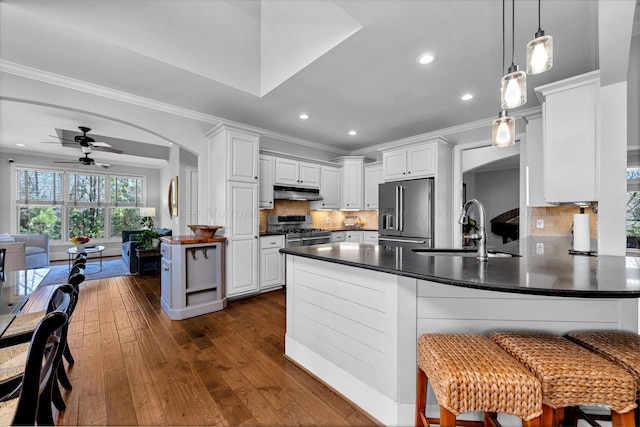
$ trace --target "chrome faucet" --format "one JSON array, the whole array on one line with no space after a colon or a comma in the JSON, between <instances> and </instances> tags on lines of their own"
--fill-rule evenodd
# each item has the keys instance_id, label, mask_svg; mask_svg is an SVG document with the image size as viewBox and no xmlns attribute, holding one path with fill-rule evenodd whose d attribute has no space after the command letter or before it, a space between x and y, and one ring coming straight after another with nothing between
<instances>
[{"instance_id":1,"label":"chrome faucet","mask_svg":"<svg viewBox=\"0 0 640 427\"><path fill-rule=\"evenodd\" d=\"M469 209L472 205L476 205L478 211L479 217L477 224L478 232L465 236L464 237L478 242L478 246L477 259L481 261L488 261L488 256L486 246L487 237L486 232L486 215L484 207L481 202L476 199L471 199L465 203L462 214L458 222L463 225L468 224L469 213Z\"/></svg>"}]
</instances>

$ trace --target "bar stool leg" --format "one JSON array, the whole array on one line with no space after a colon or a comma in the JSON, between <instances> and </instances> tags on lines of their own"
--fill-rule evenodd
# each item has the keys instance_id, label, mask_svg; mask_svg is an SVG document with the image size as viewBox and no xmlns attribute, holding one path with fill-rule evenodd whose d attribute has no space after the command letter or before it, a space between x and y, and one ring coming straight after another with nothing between
<instances>
[{"instance_id":1,"label":"bar stool leg","mask_svg":"<svg viewBox=\"0 0 640 427\"><path fill-rule=\"evenodd\" d=\"M635 426L635 416L634 411L629 411L625 413L621 414L611 410L611 419L613 427L630 427Z\"/></svg>"},{"instance_id":2,"label":"bar stool leg","mask_svg":"<svg viewBox=\"0 0 640 427\"><path fill-rule=\"evenodd\" d=\"M417 389L416 394L417 398L416 409L416 418L415 425L419 427L425 427L424 417L426 417L425 412L426 408L427 386L427 378L424 372L419 368L417 368Z\"/></svg>"},{"instance_id":3,"label":"bar stool leg","mask_svg":"<svg viewBox=\"0 0 640 427\"><path fill-rule=\"evenodd\" d=\"M539 416L527 421L523 420L522 421L522 426L525 427L541 427L541 416Z\"/></svg>"},{"instance_id":4,"label":"bar stool leg","mask_svg":"<svg viewBox=\"0 0 640 427\"><path fill-rule=\"evenodd\" d=\"M556 413L555 409L547 405L543 404L542 407L543 412L541 418L541 423L542 427L556 427Z\"/></svg>"},{"instance_id":5,"label":"bar stool leg","mask_svg":"<svg viewBox=\"0 0 640 427\"><path fill-rule=\"evenodd\" d=\"M440 427L455 427L456 425L456 416L451 412L445 408L444 407L440 407Z\"/></svg>"}]
</instances>

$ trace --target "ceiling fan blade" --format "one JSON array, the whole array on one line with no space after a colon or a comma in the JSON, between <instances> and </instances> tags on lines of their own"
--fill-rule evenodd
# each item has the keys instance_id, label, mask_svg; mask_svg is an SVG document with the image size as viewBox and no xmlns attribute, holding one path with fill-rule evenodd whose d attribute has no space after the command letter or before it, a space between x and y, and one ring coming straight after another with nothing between
<instances>
[{"instance_id":1,"label":"ceiling fan blade","mask_svg":"<svg viewBox=\"0 0 640 427\"><path fill-rule=\"evenodd\" d=\"M112 147L108 143L99 141L92 141L94 142L89 142L89 144L95 147Z\"/></svg>"},{"instance_id":2,"label":"ceiling fan blade","mask_svg":"<svg viewBox=\"0 0 640 427\"><path fill-rule=\"evenodd\" d=\"M111 164L101 163L94 163L93 166L104 168L106 169L112 166Z\"/></svg>"},{"instance_id":3,"label":"ceiling fan blade","mask_svg":"<svg viewBox=\"0 0 640 427\"><path fill-rule=\"evenodd\" d=\"M111 153L121 154L124 152L121 150L109 147L96 146L92 144L93 145L91 145L94 151L110 152Z\"/></svg>"},{"instance_id":4,"label":"ceiling fan blade","mask_svg":"<svg viewBox=\"0 0 640 427\"><path fill-rule=\"evenodd\" d=\"M56 138L60 140L61 141L71 142L75 143L76 141L60 137L56 135L49 135L49 137Z\"/></svg>"},{"instance_id":5,"label":"ceiling fan blade","mask_svg":"<svg viewBox=\"0 0 640 427\"><path fill-rule=\"evenodd\" d=\"M61 164L77 164L80 162L76 161L55 161L52 163Z\"/></svg>"}]
</instances>

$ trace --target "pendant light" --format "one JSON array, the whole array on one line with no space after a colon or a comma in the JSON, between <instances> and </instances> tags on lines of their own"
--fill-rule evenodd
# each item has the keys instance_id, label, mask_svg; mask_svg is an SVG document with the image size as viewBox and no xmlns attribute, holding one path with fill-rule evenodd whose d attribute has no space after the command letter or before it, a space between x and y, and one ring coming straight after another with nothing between
<instances>
[{"instance_id":1,"label":"pendant light","mask_svg":"<svg viewBox=\"0 0 640 427\"><path fill-rule=\"evenodd\" d=\"M492 146L497 147L506 147L515 144L515 120L511 117L508 116L508 112L503 109L499 114L497 119L494 120L492 124ZM505 29L504 8L505 0L503 0L503 17L502 40L502 70L504 69L505 39Z\"/></svg>"},{"instance_id":2,"label":"pendant light","mask_svg":"<svg viewBox=\"0 0 640 427\"><path fill-rule=\"evenodd\" d=\"M527 44L527 74L532 75L541 73L550 69L553 64L553 40L552 36L545 35L545 33L541 28L540 22L541 10L540 6L541 0L538 0L538 29L534 36L534 39Z\"/></svg>"},{"instance_id":3,"label":"pendant light","mask_svg":"<svg viewBox=\"0 0 640 427\"><path fill-rule=\"evenodd\" d=\"M503 77L501 83L501 105L503 109L506 109L518 107L526 103L527 99L526 80L526 72L519 70L518 66L514 64L514 54L515 48L514 44L515 38L515 0L512 0L512 63L508 70L508 74Z\"/></svg>"}]
</instances>

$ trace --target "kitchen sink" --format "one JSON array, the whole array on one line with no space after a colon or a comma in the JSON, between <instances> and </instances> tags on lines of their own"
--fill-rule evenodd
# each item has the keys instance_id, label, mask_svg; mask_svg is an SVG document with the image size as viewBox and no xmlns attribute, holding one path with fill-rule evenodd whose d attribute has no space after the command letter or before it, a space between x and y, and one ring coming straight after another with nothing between
<instances>
[{"instance_id":1,"label":"kitchen sink","mask_svg":"<svg viewBox=\"0 0 640 427\"><path fill-rule=\"evenodd\" d=\"M477 249L464 249L430 248L415 248L411 251L418 253L431 256L456 256L473 257L477 256ZM505 252L489 250L488 253L488 257L493 258L501 258L520 257L520 255L513 254Z\"/></svg>"}]
</instances>

